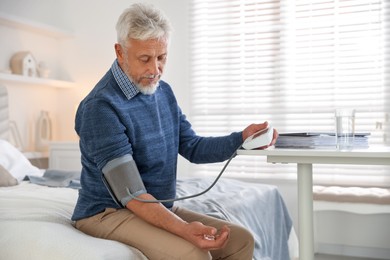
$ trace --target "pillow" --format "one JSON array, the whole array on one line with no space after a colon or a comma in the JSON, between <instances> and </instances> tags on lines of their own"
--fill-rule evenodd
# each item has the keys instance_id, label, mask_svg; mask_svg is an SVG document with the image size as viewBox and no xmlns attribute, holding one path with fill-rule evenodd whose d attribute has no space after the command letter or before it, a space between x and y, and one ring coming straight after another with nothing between
<instances>
[{"instance_id":1,"label":"pillow","mask_svg":"<svg viewBox=\"0 0 390 260\"><path fill-rule=\"evenodd\" d=\"M18 182L4 167L0 165L0 187L2 187L13 186L18 184Z\"/></svg>"},{"instance_id":2,"label":"pillow","mask_svg":"<svg viewBox=\"0 0 390 260\"><path fill-rule=\"evenodd\" d=\"M15 147L11 144L5 140L0 139L0 164L15 178L20 182L24 179L26 175L40 176L42 175L42 171L36 167L32 165L28 159Z\"/></svg>"}]
</instances>

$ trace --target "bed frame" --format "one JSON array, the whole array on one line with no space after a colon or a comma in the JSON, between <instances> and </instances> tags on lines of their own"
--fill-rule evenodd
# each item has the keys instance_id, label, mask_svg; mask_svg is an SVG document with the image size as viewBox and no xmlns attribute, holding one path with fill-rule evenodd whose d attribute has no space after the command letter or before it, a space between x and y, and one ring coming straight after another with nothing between
<instances>
[{"instance_id":1,"label":"bed frame","mask_svg":"<svg viewBox=\"0 0 390 260\"><path fill-rule=\"evenodd\" d=\"M1 85L0 86L0 139L9 140L9 123L8 98L8 92L6 87Z\"/></svg>"}]
</instances>

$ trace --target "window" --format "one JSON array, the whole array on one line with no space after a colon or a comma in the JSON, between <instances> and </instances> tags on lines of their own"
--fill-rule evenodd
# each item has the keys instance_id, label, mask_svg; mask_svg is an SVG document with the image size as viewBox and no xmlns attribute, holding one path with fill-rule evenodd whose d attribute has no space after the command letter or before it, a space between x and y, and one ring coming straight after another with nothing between
<instances>
[{"instance_id":1,"label":"window","mask_svg":"<svg viewBox=\"0 0 390 260\"><path fill-rule=\"evenodd\" d=\"M192 99L190 117L195 130L201 135L219 135L241 130L250 123L268 120L281 132L320 131L333 131L334 126L333 115L336 107L356 108L356 132L371 132L370 145L390 143L390 56L389 52L390 20L389 4L384 0L202 0L192 0L191 48L192 68L191 83ZM389 167L320 165L316 166L314 181L326 184L365 184L381 186L390 184L388 175ZM294 165L268 165L264 159L240 156L233 160L226 174L256 177L295 178L290 172L295 172ZM207 174L218 174L222 164L196 166L195 171Z\"/></svg>"}]
</instances>

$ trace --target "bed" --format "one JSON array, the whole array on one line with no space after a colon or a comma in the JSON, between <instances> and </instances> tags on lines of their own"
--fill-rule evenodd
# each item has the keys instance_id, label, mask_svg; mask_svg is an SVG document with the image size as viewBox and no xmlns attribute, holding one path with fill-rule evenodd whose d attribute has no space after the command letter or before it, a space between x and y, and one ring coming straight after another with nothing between
<instances>
[{"instance_id":1,"label":"bed","mask_svg":"<svg viewBox=\"0 0 390 260\"><path fill-rule=\"evenodd\" d=\"M0 130L0 259L23 259L42 260L47 259L66 260L70 259L119 260L126 259L143 260L147 258L137 249L115 241L96 238L87 235L74 228L73 223L70 219L78 196L78 186L71 183L77 183L77 177L63 170L64 181L55 187L48 186L34 180L44 178L52 169L39 169L34 166L7 140L7 135ZM254 234L256 242L254 259L259 260L297 259L298 253L298 243L290 217L282 198L276 187L269 185L247 183L232 179L222 178L213 189L204 195L195 199L181 201L175 204L245 226ZM205 189L212 183L213 179L209 178L185 178L177 180L178 197L193 194ZM0 122L4 121L4 106L0 111ZM0 86L0 100L3 91Z\"/></svg>"}]
</instances>

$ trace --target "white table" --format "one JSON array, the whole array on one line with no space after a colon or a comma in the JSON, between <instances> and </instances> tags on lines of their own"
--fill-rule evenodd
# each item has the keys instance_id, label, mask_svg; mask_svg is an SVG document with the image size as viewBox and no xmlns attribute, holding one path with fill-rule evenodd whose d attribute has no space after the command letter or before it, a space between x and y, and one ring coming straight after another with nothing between
<instances>
[{"instance_id":1,"label":"white table","mask_svg":"<svg viewBox=\"0 0 390 260\"><path fill-rule=\"evenodd\" d=\"M267 156L267 162L274 163L297 163L298 192L299 233L300 239L299 247L300 253L300 260L314 260L314 243L313 220L313 179L312 174L313 164L345 164L368 165L390 165L390 147L379 147L375 148L345 151L333 150L301 149L280 149L270 148L266 150L242 150L238 151L238 155Z\"/></svg>"}]
</instances>

